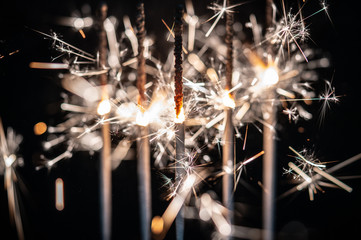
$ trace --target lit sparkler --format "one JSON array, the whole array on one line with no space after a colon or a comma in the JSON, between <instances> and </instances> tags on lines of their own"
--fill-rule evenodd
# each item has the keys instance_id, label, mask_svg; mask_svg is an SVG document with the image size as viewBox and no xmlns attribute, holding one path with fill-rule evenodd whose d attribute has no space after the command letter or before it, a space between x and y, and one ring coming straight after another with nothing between
<instances>
[{"instance_id":1,"label":"lit sparkler","mask_svg":"<svg viewBox=\"0 0 361 240\"><path fill-rule=\"evenodd\" d=\"M150 158L150 149L148 135L149 135L149 131L147 122L142 120L138 121L139 126L139 130L137 142L137 149L138 159L137 168L139 183L139 196L140 215L141 221L142 239L147 240L150 238L150 226L152 213L151 194ZM137 72L137 86L139 94L138 99L138 103L140 110L138 113L141 117L139 118L145 118L144 113L146 110L146 100L145 91L146 81L145 62L144 51L145 29L145 24L144 3L140 2L138 5L138 13L136 21L137 25L138 54L137 59L138 63Z\"/></svg>"},{"instance_id":2,"label":"lit sparkler","mask_svg":"<svg viewBox=\"0 0 361 240\"><path fill-rule=\"evenodd\" d=\"M185 136L184 121L183 98L183 83L182 52L182 42L183 24L182 20L183 12L183 5L178 5L176 11L175 17L174 36L174 57L175 55L174 75L175 93L174 97L175 105L175 111L176 117L174 121L176 122L175 135L176 158L175 159L176 162L175 179L176 182L180 182L184 177L184 171L182 166L181 166L185 156ZM181 204L179 211L180 211L176 216L176 239L183 240L184 236L184 223L182 206Z\"/></svg>"},{"instance_id":3,"label":"lit sparkler","mask_svg":"<svg viewBox=\"0 0 361 240\"><path fill-rule=\"evenodd\" d=\"M19 145L22 141L22 136L16 134L12 128L7 128L7 135L5 135L4 130L1 119L0 120L0 174L4 174L4 187L7 192L8 203L9 213L11 223L15 225L19 239L22 240L24 239L24 234L20 208L20 202L18 190L18 184L21 184L16 168L23 165L23 159L17 155Z\"/></svg>"},{"instance_id":4,"label":"lit sparkler","mask_svg":"<svg viewBox=\"0 0 361 240\"><path fill-rule=\"evenodd\" d=\"M233 123L232 118L234 105L233 100L233 96L229 93L223 98L225 103L224 116L224 131L222 141L223 141L222 156L222 168L225 173L222 179L222 200L224 205L229 210L226 216L226 220L230 225L233 221L233 190L234 166L235 162L234 153L234 138ZM232 12L227 12L226 17L226 31L225 42L227 46L226 65L225 69L226 81L225 88L228 92L232 87L233 65L233 25L234 21ZM229 235L230 231L226 231L224 235ZM227 5L230 6L230 0L227 0Z\"/></svg>"}]
</instances>

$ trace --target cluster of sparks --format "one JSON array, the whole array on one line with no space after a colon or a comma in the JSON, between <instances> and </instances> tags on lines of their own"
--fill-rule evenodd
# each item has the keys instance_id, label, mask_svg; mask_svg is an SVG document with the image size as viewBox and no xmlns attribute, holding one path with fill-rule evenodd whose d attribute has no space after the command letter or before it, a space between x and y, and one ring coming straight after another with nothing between
<instances>
[{"instance_id":1,"label":"cluster of sparks","mask_svg":"<svg viewBox=\"0 0 361 240\"><path fill-rule=\"evenodd\" d=\"M0 120L0 174L4 176L4 187L7 193L9 213L9 216L12 223L15 224L19 239L24 239L22 219L21 220L20 205L19 186L22 182L17 173L17 167L21 167L23 164L23 159L18 154L19 146L23 139L21 135L17 135L12 128L7 128L7 134L5 134L1 119Z\"/></svg>"},{"instance_id":2,"label":"cluster of sparks","mask_svg":"<svg viewBox=\"0 0 361 240\"><path fill-rule=\"evenodd\" d=\"M234 46L234 65L231 90L224 86L226 49L222 34L215 34L225 27L218 23L226 13L232 12L243 3L227 6L225 0L221 4L213 3L209 8L215 11L214 15L208 19L196 15L191 2L186 0L186 12L183 17L186 24L187 47L183 46L184 58L183 68L184 102L180 115L175 113L173 72L172 67L174 60L171 53L164 63L153 57L151 51L154 40L146 36L145 43L146 73L149 80L145 86L146 108L138 104L138 92L134 82L138 50L138 44L135 32L128 17L123 17L124 33L118 35L117 28L119 22L112 16L103 21L108 43L108 65L99 71L98 57L68 43L61 39L55 33L49 34L36 31L44 37L51 40L53 46L59 53L51 63L31 62L30 67L35 68L68 70L58 75L65 90L61 107L67 113L65 121L55 126L48 127L48 138L43 147L48 151L60 145L65 146L65 152L51 159L43 157L44 161L40 167L50 168L60 160L72 157L73 151L88 151L92 153L100 150L103 146L100 129L104 122L109 122L113 138L119 139L112 149L113 166L116 167L124 159L137 137L137 126L148 126L155 168L162 169L184 168L185 174L181 181L174 181L164 175L165 185L169 191L168 199L173 199L162 217L153 219L152 230L154 234L164 234L168 230L179 210L192 193L198 197L195 207L201 220L212 221L218 234L237 236L252 230L239 226L231 226L223 216L225 208L208 193L197 194L197 186L211 176L219 177L226 171L233 171L235 178L235 189L245 166L264 154L263 150L245 161L235 163L232 170L210 171L209 164L212 160L205 150L222 144L221 136L224 129L224 107L230 107L234 113L232 121L236 132L236 137L243 138L245 150L248 125L267 124L263 119L267 118L263 103L268 102L280 107L290 122L296 122L299 118L312 119L312 114L306 110L311 101L323 101L322 116L330 103L339 101L334 89L328 81L324 92L317 96L312 85L317 81L316 69L330 66L327 58L313 59L314 52L304 44L310 36L305 20L322 11L328 12L325 3L322 9L305 18L302 14L303 5L294 15L291 10L287 13L284 6L282 15L278 21L275 13L272 26L263 31L254 15L250 15L250 21L243 26L252 30L254 43L241 42L242 28L235 29ZM298 152L290 147L295 156L296 163L290 162L286 172L299 182L298 191L308 187L311 201L317 189L322 191L321 186L330 186L325 182L320 180L322 176L350 193L351 188L331 175L324 163L319 162L312 154L305 151ZM15 151L4 143L19 144L19 140L6 140L2 132L1 137L1 156L5 164L3 168L10 203L14 206L14 165L16 161ZM176 122L184 123L186 129L185 138L186 156L178 165L174 162L175 151L174 144ZM87 28L91 28L94 22L90 16L85 18L58 18L59 24L73 27L85 38ZM105 73L108 77L107 89L109 99L102 99L98 76ZM163 21L172 36L174 31ZM241 127L246 129L245 134L241 134ZM8 137L14 136L10 131Z\"/></svg>"}]
</instances>

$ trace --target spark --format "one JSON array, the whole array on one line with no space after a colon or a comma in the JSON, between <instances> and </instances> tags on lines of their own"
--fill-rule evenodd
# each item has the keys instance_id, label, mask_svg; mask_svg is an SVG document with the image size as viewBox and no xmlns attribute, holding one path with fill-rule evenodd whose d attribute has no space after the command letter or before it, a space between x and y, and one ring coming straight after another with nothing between
<instances>
[{"instance_id":1,"label":"spark","mask_svg":"<svg viewBox=\"0 0 361 240\"><path fill-rule=\"evenodd\" d=\"M336 96L334 87L332 87L331 82L327 81L325 81L325 91L324 93L320 95L319 99L323 102L320 112L320 122L322 122L325 118L326 111L330 108L330 102L337 103L339 102L338 96Z\"/></svg>"},{"instance_id":2,"label":"spark","mask_svg":"<svg viewBox=\"0 0 361 240\"><path fill-rule=\"evenodd\" d=\"M173 27L172 28L172 30L163 19L161 19L164 25L165 25L169 32L172 36L174 39L175 36L173 30L172 31ZM188 52L184 46L182 44L182 51L186 54L188 54Z\"/></svg>"},{"instance_id":3,"label":"spark","mask_svg":"<svg viewBox=\"0 0 361 240\"><path fill-rule=\"evenodd\" d=\"M244 167L248 164L250 163L264 154L264 151L262 151L258 153L252 157L244 161L237 164L236 167L236 173L237 171L239 172L236 178L234 189L234 193L235 192L239 182L240 178L242 172Z\"/></svg>"},{"instance_id":4,"label":"spark","mask_svg":"<svg viewBox=\"0 0 361 240\"><path fill-rule=\"evenodd\" d=\"M70 54L86 59L90 61L95 62L96 60L93 55L74 46L60 39L56 33L53 33L53 35L50 35L34 29L29 29L44 36L47 38L51 39L53 40L53 44L58 51Z\"/></svg>"},{"instance_id":5,"label":"spark","mask_svg":"<svg viewBox=\"0 0 361 240\"><path fill-rule=\"evenodd\" d=\"M289 120L290 123L292 119L292 121L297 121L299 116L298 115L297 111L297 107L293 107L289 109L287 108L283 110L283 113L287 115Z\"/></svg>"},{"instance_id":6,"label":"spark","mask_svg":"<svg viewBox=\"0 0 361 240\"><path fill-rule=\"evenodd\" d=\"M209 36L219 21L223 16L226 13L234 12L232 9L236 7L244 4L245 3L240 3L228 6L227 5L227 0L223 0L223 4L222 5L216 4L218 3L213 3L212 6L208 7L210 9L216 12L213 16L206 21L207 22L215 18L216 18L214 22L211 26L207 33L205 35L206 37L210 37Z\"/></svg>"},{"instance_id":7,"label":"spark","mask_svg":"<svg viewBox=\"0 0 361 240\"><path fill-rule=\"evenodd\" d=\"M301 169L296 165L292 163L288 163L294 168L298 168L298 176L302 176L303 182L300 178L296 178L302 182L292 188L281 195L280 198L283 198L295 192L296 191L300 191L307 187L309 192L310 200L313 201L314 199L314 193L317 193L316 189L322 189L318 186L321 185L330 187L332 186L321 181L322 176L348 192L352 192L352 188L342 182L330 174L336 171L349 165L361 159L361 153L354 156L333 166L333 167L326 169L327 166L321 167L317 164L314 166L310 165L312 169L306 171ZM290 172L289 170L286 172ZM312 173L315 172L315 174Z\"/></svg>"}]
</instances>

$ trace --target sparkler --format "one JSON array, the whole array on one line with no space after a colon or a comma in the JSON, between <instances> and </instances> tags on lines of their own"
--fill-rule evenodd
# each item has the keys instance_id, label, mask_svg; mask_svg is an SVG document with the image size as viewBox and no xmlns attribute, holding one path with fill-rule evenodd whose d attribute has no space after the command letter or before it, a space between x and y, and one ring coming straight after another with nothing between
<instances>
[{"instance_id":1,"label":"sparkler","mask_svg":"<svg viewBox=\"0 0 361 240\"><path fill-rule=\"evenodd\" d=\"M146 240L150 239L150 235L151 205L151 188L150 165L150 150L148 137L149 131L147 125L139 123L139 136L137 140L137 144L138 162L137 167L139 183L139 199L142 239ZM141 1L138 5L138 13L136 21L137 25L138 52L137 83L139 94L138 104L140 109L139 114L143 115L146 110L146 104L145 87L146 83L145 62L144 54L145 24L144 3Z\"/></svg>"},{"instance_id":2,"label":"sparkler","mask_svg":"<svg viewBox=\"0 0 361 240\"><path fill-rule=\"evenodd\" d=\"M227 104L224 110L224 127L223 140L222 159L222 167L225 174L222 179L222 191L223 203L228 210L227 218L227 222L231 224L233 218L231 214L233 210L233 201L232 197L233 189L233 182L234 148L234 137L232 117L232 101L233 101L231 94L226 95L226 99L230 98L229 100L231 104ZM232 88L233 58L233 14L229 12L226 15L226 36L225 41L227 46L226 67L226 84L225 88L227 91ZM227 0L227 5L230 6L230 0Z\"/></svg>"},{"instance_id":3,"label":"sparkler","mask_svg":"<svg viewBox=\"0 0 361 240\"><path fill-rule=\"evenodd\" d=\"M15 225L19 240L24 240L24 235L23 226L20 209L19 202L20 201L17 188L20 180L17 174L16 167L23 165L23 159L17 155L19 145L22 141L22 136L16 134L12 128L8 128L6 137L4 131L1 118L0 119L0 173L4 175L4 186L7 192L8 203L9 213L11 223Z\"/></svg>"},{"instance_id":4,"label":"sparkler","mask_svg":"<svg viewBox=\"0 0 361 240\"><path fill-rule=\"evenodd\" d=\"M276 152L275 131L274 127L276 123L276 111L275 107L273 103L269 103L265 105L264 115L265 121L263 132L263 148L265 152L263 159L263 183L264 187L263 198L263 223L264 233L263 238L267 240L273 240L275 221L275 204L276 182L276 162L275 164L276 156ZM270 91L269 95L271 99L273 99L274 93ZM277 75L273 75L266 80L273 81L272 77Z\"/></svg>"},{"instance_id":5,"label":"sparkler","mask_svg":"<svg viewBox=\"0 0 361 240\"><path fill-rule=\"evenodd\" d=\"M264 189L262 201L263 201L263 239L268 240L274 239L275 221L275 215L276 211L275 206L276 182L276 152L275 131L274 127L276 123L276 110L273 102L269 103L265 103L263 117L265 121L263 132L263 148L265 152L263 159L263 183ZM268 85L272 85L277 83L279 79L277 71L271 66L264 71L262 80ZM271 21L273 13L273 9L271 9L273 5L273 0L268 0L266 3L266 21L267 27L271 27L272 22ZM272 90L267 93L269 98L273 99L276 93Z\"/></svg>"},{"instance_id":6,"label":"sparkler","mask_svg":"<svg viewBox=\"0 0 361 240\"><path fill-rule=\"evenodd\" d=\"M183 12L183 5L177 5L175 17L174 35L175 35L174 49L175 63L174 67L175 69L174 73L175 97L174 95L176 119L175 118L176 126L175 131L176 153L176 159L175 157L176 164L175 177L177 183L184 177L184 171L182 165L185 155L185 145L184 119L183 100L183 87L182 70L183 72L182 63L182 40L183 24L182 20ZM181 240L184 238L184 227L183 210L180 210L176 218L176 239Z\"/></svg>"},{"instance_id":7,"label":"sparkler","mask_svg":"<svg viewBox=\"0 0 361 240\"><path fill-rule=\"evenodd\" d=\"M112 216L112 183L111 152L111 148L110 131L109 122L105 122L102 125L102 136L103 144L101 157L100 176L100 187L101 195L100 193L102 228L102 236L103 240L111 240ZM107 16L107 5L103 4L100 8L99 17L99 59L100 69L102 70L106 68L107 50L107 46L106 33L104 27L104 22ZM110 110L109 96L107 86L107 73L103 73L99 75L99 81L100 79L102 93L101 98L102 99L98 107L98 114L102 116L105 121L108 118L108 114Z\"/></svg>"}]
</instances>

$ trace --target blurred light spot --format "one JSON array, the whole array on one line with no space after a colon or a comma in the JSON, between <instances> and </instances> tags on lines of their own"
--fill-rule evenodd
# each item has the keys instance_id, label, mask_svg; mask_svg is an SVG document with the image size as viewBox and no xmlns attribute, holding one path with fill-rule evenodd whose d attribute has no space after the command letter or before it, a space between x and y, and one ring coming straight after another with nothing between
<instances>
[{"instance_id":1,"label":"blurred light spot","mask_svg":"<svg viewBox=\"0 0 361 240\"><path fill-rule=\"evenodd\" d=\"M111 109L110 101L107 99L102 100L99 104L97 109L97 113L100 115L104 115L109 113Z\"/></svg>"},{"instance_id":2,"label":"blurred light spot","mask_svg":"<svg viewBox=\"0 0 361 240\"><path fill-rule=\"evenodd\" d=\"M157 235L161 233L162 233L164 226L164 222L163 218L159 216L156 216L152 219L151 228L152 233Z\"/></svg>"},{"instance_id":3,"label":"blurred light spot","mask_svg":"<svg viewBox=\"0 0 361 240\"><path fill-rule=\"evenodd\" d=\"M62 179L61 178L57 178L55 182L56 194L55 198L56 202L55 206L58 211L62 211L64 208L64 183Z\"/></svg>"},{"instance_id":4,"label":"blurred light spot","mask_svg":"<svg viewBox=\"0 0 361 240\"><path fill-rule=\"evenodd\" d=\"M76 18L73 24L76 29L80 29L84 28L84 26L85 24L83 19L81 18Z\"/></svg>"},{"instance_id":5,"label":"blurred light spot","mask_svg":"<svg viewBox=\"0 0 361 240\"><path fill-rule=\"evenodd\" d=\"M41 135L46 132L47 128L47 125L43 122L38 122L38 123L34 125L34 131L35 135Z\"/></svg>"},{"instance_id":6,"label":"blurred light spot","mask_svg":"<svg viewBox=\"0 0 361 240\"><path fill-rule=\"evenodd\" d=\"M268 67L263 73L262 79L262 83L267 86L270 86L275 84L279 81L279 77L276 68L272 67Z\"/></svg>"},{"instance_id":7,"label":"blurred light spot","mask_svg":"<svg viewBox=\"0 0 361 240\"><path fill-rule=\"evenodd\" d=\"M225 223L221 225L219 229L219 232L223 235L227 236L230 235L232 230L230 225L227 223Z\"/></svg>"},{"instance_id":8,"label":"blurred light spot","mask_svg":"<svg viewBox=\"0 0 361 240\"><path fill-rule=\"evenodd\" d=\"M299 127L298 130L299 133L304 133L305 131L306 130L302 127ZM309 140L309 139L308 138L308 140Z\"/></svg>"}]
</instances>

